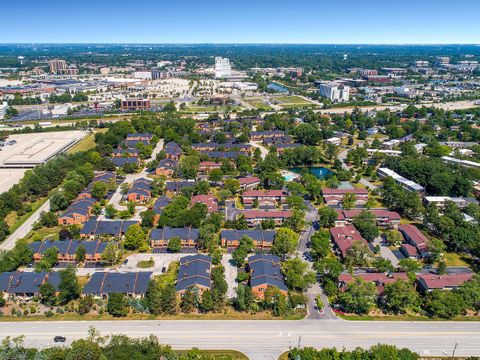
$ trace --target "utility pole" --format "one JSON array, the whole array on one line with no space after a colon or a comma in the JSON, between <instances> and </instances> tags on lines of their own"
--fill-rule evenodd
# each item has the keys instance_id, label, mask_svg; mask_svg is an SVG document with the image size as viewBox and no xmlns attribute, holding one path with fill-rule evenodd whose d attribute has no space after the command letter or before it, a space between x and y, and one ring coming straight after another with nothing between
<instances>
[{"instance_id":1,"label":"utility pole","mask_svg":"<svg viewBox=\"0 0 480 360\"><path fill-rule=\"evenodd\" d=\"M456 341L452 354L452 357L455 357L456 347L457 349L458 344Z\"/></svg>"}]
</instances>

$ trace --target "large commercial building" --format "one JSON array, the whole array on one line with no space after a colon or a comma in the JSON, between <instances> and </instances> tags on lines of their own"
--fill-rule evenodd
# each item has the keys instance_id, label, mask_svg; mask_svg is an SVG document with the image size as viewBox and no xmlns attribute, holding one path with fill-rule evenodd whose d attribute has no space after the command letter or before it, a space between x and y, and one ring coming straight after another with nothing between
<instances>
[{"instance_id":1,"label":"large commercial building","mask_svg":"<svg viewBox=\"0 0 480 360\"><path fill-rule=\"evenodd\" d=\"M324 82L319 85L319 92L320 96L325 97L329 99L333 102L347 102L349 99L349 95L350 87L344 85L340 83L332 82Z\"/></svg>"},{"instance_id":2,"label":"large commercial building","mask_svg":"<svg viewBox=\"0 0 480 360\"><path fill-rule=\"evenodd\" d=\"M124 110L129 110L133 111L140 110L149 110L150 108L150 101L147 99L126 99L121 102L121 109Z\"/></svg>"},{"instance_id":3,"label":"large commercial building","mask_svg":"<svg viewBox=\"0 0 480 360\"><path fill-rule=\"evenodd\" d=\"M230 62L228 58L216 57L215 58L215 78L227 78L232 76L231 66Z\"/></svg>"}]
</instances>

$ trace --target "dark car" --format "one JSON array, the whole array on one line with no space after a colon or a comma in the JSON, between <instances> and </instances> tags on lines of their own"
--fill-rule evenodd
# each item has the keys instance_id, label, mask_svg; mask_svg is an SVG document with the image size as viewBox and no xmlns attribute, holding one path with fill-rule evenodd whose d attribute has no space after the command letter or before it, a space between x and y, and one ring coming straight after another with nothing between
<instances>
[{"instance_id":1,"label":"dark car","mask_svg":"<svg viewBox=\"0 0 480 360\"><path fill-rule=\"evenodd\" d=\"M54 338L54 342L64 342L66 341L66 337L60 336L55 336Z\"/></svg>"}]
</instances>

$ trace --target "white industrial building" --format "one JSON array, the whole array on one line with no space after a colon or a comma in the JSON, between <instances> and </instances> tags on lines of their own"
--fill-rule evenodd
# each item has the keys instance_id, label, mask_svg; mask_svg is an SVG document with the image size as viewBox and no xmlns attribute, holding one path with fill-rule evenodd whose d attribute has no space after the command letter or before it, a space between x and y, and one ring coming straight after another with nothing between
<instances>
[{"instance_id":1,"label":"white industrial building","mask_svg":"<svg viewBox=\"0 0 480 360\"><path fill-rule=\"evenodd\" d=\"M333 102L345 102L349 101L349 97L350 87L344 85L344 84L333 82L324 82L319 85L319 95L329 99Z\"/></svg>"},{"instance_id":2,"label":"white industrial building","mask_svg":"<svg viewBox=\"0 0 480 360\"><path fill-rule=\"evenodd\" d=\"M228 58L216 57L215 58L215 78L227 78L232 76L232 71L230 61Z\"/></svg>"},{"instance_id":3,"label":"white industrial building","mask_svg":"<svg viewBox=\"0 0 480 360\"><path fill-rule=\"evenodd\" d=\"M4 119L4 118L6 114L6 112L8 108L8 104L7 102L3 102L0 106L0 119Z\"/></svg>"}]
</instances>

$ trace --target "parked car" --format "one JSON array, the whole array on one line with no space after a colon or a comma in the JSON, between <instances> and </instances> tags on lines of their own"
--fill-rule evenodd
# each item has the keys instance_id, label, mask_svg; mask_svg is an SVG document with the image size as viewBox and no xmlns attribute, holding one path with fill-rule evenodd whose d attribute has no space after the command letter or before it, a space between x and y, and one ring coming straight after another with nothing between
<instances>
[{"instance_id":1,"label":"parked car","mask_svg":"<svg viewBox=\"0 0 480 360\"><path fill-rule=\"evenodd\" d=\"M54 342L62 342L62 343L66 341L66 337L62 336L55 336L54 338Z\"/></svg>"}]
</instances>

